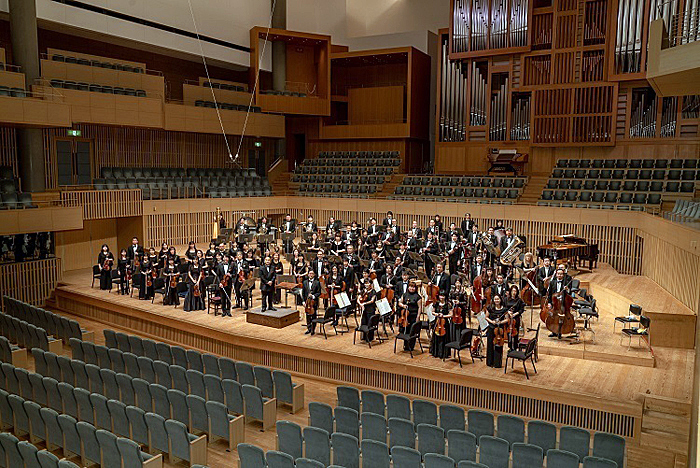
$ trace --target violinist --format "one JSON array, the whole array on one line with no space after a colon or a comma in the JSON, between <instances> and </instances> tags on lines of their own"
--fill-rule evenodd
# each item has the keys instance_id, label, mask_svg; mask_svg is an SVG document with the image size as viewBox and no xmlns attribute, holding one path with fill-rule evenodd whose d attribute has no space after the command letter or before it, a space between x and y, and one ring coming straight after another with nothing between
<instances>
[{"instance_id":1,"label":"violinist","mask_svg":"<svg viewBox=\"0 0 700 468\"><path fill-rule=\"evenodd\" d=\"M219 295L221 299L222 316L231 316L231 300L233 277L235 274L234 266L230 264L228 255L224 255L221 263L216 267L215 272L218 282ZM237 297L241 297L236 291ZM239 253L241 257L242 262L242 253Z\"/></svg>"},{"instance_id":2,"label":"violinist","mask_svg":"<svg viewBox=\"0 0 700 468\"><path fill-rule=\"evenodd\" d=\"M205 259L211 264L214 260L217 252L215 242L210 242L209 247L205 253Z\"/></svg>"},{"instance_id":3,"label":"violinist","mask_svg":"<svg viewBox=\"0 0 700 468\"><path fill-rule=\"evenodd\" d=\"M180 263L180 257L177 255L175 246L170 246L168 250L167 258L169 262L169 260L173 260L173 261L176 266L181 264Z\"/></svg>"},{"instance_id":4,"label":"violinist","mask_svg":"<svg viewBox=\"0 0 700 468\"><path fill-rule=\"evenodd\" d=\"M429 230L427 236L427 240L422 250L424 257L425 272L428 277L432 276L434 267L435 267L433 260L430 258L430 254L434 256L439 254L438 237L435 236L432 231ZM431 220L431 223L434 223L434 220Z\"/></svg>"},{"instance_id":5,"label":"violinist","mask_svg":"<svg viewBox=\"0 0 700 468\"><path fill-rule=\"evenodd\" d=\"M119 254L119 258L117 261L117 269L121 282L120 289L120 293L123 295L129 293L129 281L133 272L131 265L127 257L127 253L126 249L122 249Z\"/></svg>"},{"instance_id":6,"label":"violinist","mask_svg":"<svg viewBox=\"0 0 700 468\"><path fill-rule=\"evenodd\" d=\"M111 253L107 244L103 244L100 253L98 254L97 265L99 266L100 276L100 290L111 290L112 284L112 276L111 271L114 264L114 255Z\"/></svg>"},{"instance_id":7,"label":"violinist","mask_svg":"<svg viewBox=\"0 0 700 468\"><path fill-rule=\"evenodd\" d=\"M165 281L165 285L166 293L163 298L163 305L179 305L179 297L177 289L180 273L173 257L168 257L168 263L161 273Z\"/></svg>"},{"instance_id":8,"label":"violinist","mask_svg":"<svg viewBox=\"0 0 700 468\"><path fill-rule=\"evenodd\" d=\"M408 291L408 287L412 281L409 281L409 273L406 269L401 272L401 277L395 284L395 298L400 299Z\"/></svg>"},{"instance_id":9,"label":"violinist","mask_svg":"<svg viewBox=\"0 0 700 468\"><path fill-rule=\"evenodd\" d=\"M399 245L399 249L396 258L400 261L400 265L403 267L408 267L410 263L410 258L406 244L402 243Z\"/></svg>"},{"instance_id":10,"label":"violinist","mask_svg":"<svg viewBox=\"0 0 700 468\"><path fill-rule=\"evenodd\" d=\"M371 259L367 268L370 274L374 273L377 277L382 274L383 268L384 270L384 265L382 261L379 257L379 253L377 250L373 250L371 255Z\"/></svg>"},{"instance_id":11,"label":"violinist","mask_svg":"<svg viewBox=\"0 0 700 468\"><path fill-rule=\"evenodd\" d=\"M299 255L293 262L290 267L291 267L290 273L295 277L296 283L301 284L305 281L308 276L309 268L303 256ZM302 305L302 300L297 294L296 299L296 305Z\"/></svg>"},{"instance_id":12,"label":"violinist","mask_svg":"<svg viewBox=\"0 0 700 468\"><path fill-rule=\"evenodd\" d=\"M372 285L372 281L368 278L364 279L362 292L358 294L357 302L362 314L361 324L367 326L369 323L372 316L376 315L376 303L377 297ZM363 339L368 342L371 342L374 338L374 331L370 331L363 334Z\"/></svg>"},{"instance_id":13,"label":"violinist","mask_svg":"<svg viewBox=\"0 0 700 468\"><path fill-rule=\"evenodd\" d=\"M321 293L321 285L316 276L315 270L313 269L309 271L307 279L304 280L302 290L302 296L304 303L309 304L309 309L307 309L307 330L305 334L315 335L315 325L314 320L316 319L319 305L319 300Z\"/></svg>"},{"instance_id":14,"label":"violinist","mask_svg":"<svg viewBox=\"0 0 700 468\"><path fill-rule=\"evenodd\" d=\"M414 231L409 231L408 230L406 243L407 251L417 253L419 249L419 243L418 239L413 232Z\"/></svg>"},{"instance_id":15,"label":"violinist","mask_svg":"<svg viewBox=\"0 0 700 468\"><path fill-rule=\"evenodd\" d=\"M194 261L192 261L201 267L204 271L206 275L208 269L208 264L204 256L204 252L200 250L197 250L196 257Z\"/></svg>"},{"instance_id":16,"label":"violinist","mask_svg":"<svg viewBox=\"0 0 700 468\"><path fill-rule=\"evenodd\" d=\"M397 223L397 219L393 218L392 217L391 224L388 229L392 234L394 241L397 242L400 240L401 232L401 230Z\"/></svg>"},{"instance_id":17,"label":"violinist","mask_svg":"<svg viewBox=\"0 0 700 468\"><path fill-rule=\"evenodd\" d=\"M186 280L188 288L187 295L185 296L183 310L187 311L198 310L205 310L205 305L204 296L206 291L203 279L205 274L203 266L195 258L195 261L191 262L188 269ZM201 250L197 253L203 260L203 256Z\"/></svg>"},{"instance_id":18,"label":"violinist","mask_svg":"<svg viewBox=\"0 0 700 468\"><path fill-rule=\"evenodd\" d=\"M335 295L340 293L346 290L346 284L340 272L338 265L333 265L329 274L326 280L326 288L328 292L330 306L335 308L333 326L337 326L339 317L343 315L347 310L344 308L338 308L338 303L335 297Z\"/></svg>"},{"instance_id":19,"label":"violinist","mask_svg":"<svg viewBox=\"0 0 700 468\"><path fill-rule=\"evenodd\" d=\"M422 307L422 298L417 289L415 281L408 281L408 273L404 272L402 282L398 284L399 290L405 291L398 296L399 333L410 333L411 326L416 322ZM415 346L415 339L404 341L404 351L412 351ZM404 323L403 314L406 314Z\"/></svg>"},{"instance_id":20,"label":"violinist","mask_svg":"<svg viewBox=\"0 0 700 468\"><path fill-rule=\"evenodd\" d=\"M357 240L357 254L360 259L367 260L371 257L371 253L370 253L372 249L371 245L368 240L366 235ZM363 231L363 234L366 234L366 231Z\"/></svg>"},{"instance_id":21,"label":"violinist","mask_svg":"<svg viewBox=\"0 0 700 468\"><path fill-rule=\"evenodd\" d=\"M316 255L316 257L311 263L310 267L315 273L316 277L319 281L321 277L326 275L328 271L328 266L324 258L323 250L319 250Z\"/></svg>"},{"instance_id":22,"label":"violinist","mask_svg":"<svg viewBox=\"0 0 700 468\"><path fill-rule=\"evenodd\" d=\"M262 306L261 311L264 312L267 310L276 311L273 304L273 299L275 291L276 273L274 266L272 266L272 260L270 256L265 256L264 263L260 268L260 287L262 295Z\"/></svg>"},{"instance_id":23,"label":"violinist","mask_svg":"<svg viewBox=\"0 0 700 468\"><path fill-rule=\"evenodd\" d=\"M400 278L401 274L404 269L403 264L400 257L398 255L394 258L393 269L396 278Z\"/></svg>"},{"instance_id":24,"label":"violinist","mask_svg":"<svg viewBox=\"0 0 700 468\"><path fill-rule=\"evenodd\" d=\"M433 332L431 337L430 350L430 354L435 357L442 359L446 358L450 356L450 350L444 345L448 343L452 334L450 331L451 325L449 318L451 309L447 297L447 293L441 290L438 297L438 302L434 304L434 313L436 317L433 325Z\"/></svg>"},{"instance_id":25,"label":"violinist","mask_svg":"<svg viewBox=\"0 0 700 468\"><path fill-rule=\"evenodd\" d=\"M250 304L249 301L249 296L247 291L240 292L245 280L247 279L250 267L247 261L243 257L243 252L239 251L236 255L236 259L231 267L231 276L234 278L233 285L237 299L236 308L241 308L242 306L244 310L248 310Z\"/></svg>"},{"instance_id":26,"label":"violinist","mask_svg":"<svg viewBox=\"0 0 700 468\"><path fill-rule=\"evenodd\" d=\"M469 294L462 282L459 278L455 281L455 286L451 289L449 296L449 302L451 303L453 311L453 318L455 315L455 309L458 308L459 314L457 321L453 321L453 333L452 340L459 340L461 333L465 326L465 316L467 316L471 324L471 316L468 305L469 299Z\"/></svg>"},{"instance_id":27,"label":"violinist","mask_svg":"<svg viewBox=\"0 0 700 468\"><path fill-rule=\"evenodd\" d=\"M450 276L444 272L444 266L441 262L436 265L436 272L432 279L431 278L431 283L438 286L440 293L444 293L446 294L449 292L451 284Z\"/></svg>"},{"instance_id":28,"label":"violinist","mask_svg":"<svg viewBox=\"0 0 700 468\"><path fill-rule=\"evenodd\" d=\"M169 248L168 244L167 242L163 242L161 246L161 248L157 255L157 265L159 269L160 269L164 268L167 264L167 259Z\"/></svg>"},{"instance_id":29,"label":"violinist","mask_svg":"<svg viewBox=\"0 0 700 468\"><path fill-rule=\"evenodd\" d=\"M487 366L495 368L502 368L503 345L505 341L506 326L508 321L507 312L504 302L501 296L494 296L491 305L487 307L485 318L489 325L487 332L487 351L486 362Z\"/></svg>"},{"instance_id":30,"label":"violinist","mask_svg":"<svg viewBox=\"0 0 700 468\"><path fill-rule=\"evenodd\" d=\"M379 280L380 287L384 289L389 289L394 290L397 280L396 275L395 277L393 267L391 264L387 264L384 268L382 275Z\"/></svg>"},{"instance_id":31,"label":"violinist","mask_svg":"<svg viewBox=\"0 0 700 468\"><path fill-rule=\"evenodd\" d=\"M152 270L155 272L154 277L155 278L162 267L160 265L160 258L153 247L150 247L148 253L147 257L150 262Z\"/></svg>"},{"instance_id":32,"label":"violinist","mask_svg":"<svg viewBox=\"0 0 700 468\"><path fill-rule=\"evenodd\" d=\"M284 268L280 256L281 255L277 252L272 255L272 260L271 265L273 268L277 277L278 277L284 274ZM275 290L274 304L279 304L281 301L281 289L277 288Z\"/></svg>"},{"instance_id":33,"label":"violinist","mask_svg":"<svg viewBox=\"0 0 700 468\"><path fill-rule=\"evenodd\" d=\"M520 288L516 285L512 285L508 292L505 305L508 310L509 317L512 321L507 328L509 349L517 349L519 339L519 332L521 324L522 315L525 309L525 304L520 297Z\"/></svg>"},{"instance_id":34,"label":"violinist","mask_svg":"<svg viewBox=\"0 0 700 468\"><path fill-rule=\"evenodd\" d=\"M195 243L196 242L191 241L188 243L188 247L185 253L185 257L188 262L192 262L195 261L197 254L197 249Z\"/></svg>"},{"instance_id":35,"label":"violinist","mask_svg":"<svg viewBox=\"0 0 700 468\"><path fill-rule=\"evenodd\" d=\"M449 265L449 270L450 274L455 274L457 271L462 249L461 244L458 233L454 230L451 234L450 239L451 239L447 246L447 250Z\"/></svg>"},{"instance_id":36,"label":"violinist","mask_svg":"<svg viewBox=\"0 0 700 468\"><path fill-rule=\"evenodd\" d=\"M139 299L146 300L154 298L154 291L155 267L149 257L144 257L140 262L140 270L141 280L139 290Z\"/></svg>"},{"instance_id":37,"label":"violinist","mask_svg":"<svg viewBox=\"0 0 700 468\"><path fill-rule=\"evenodd\" d=\"M132 237L132 244L127 250L127 257L132 264L137 257L139 258L143 257L144 253L143 247L139 245L139 241L138 237Z\"/></svg>"},{"instance_id":38,"label":"violinist","mask_svg":"<svg viewBox=\"0 0 700 468\"><path fill-rule=\"evenodd\" d=\"M331 216L328 221L327 225L326 226L326 235L328 239L328 237L332 237L334 238L337 233L339 233L340 226L339 222L335 220L335 218Z\"/></svg>"}]
</instances>

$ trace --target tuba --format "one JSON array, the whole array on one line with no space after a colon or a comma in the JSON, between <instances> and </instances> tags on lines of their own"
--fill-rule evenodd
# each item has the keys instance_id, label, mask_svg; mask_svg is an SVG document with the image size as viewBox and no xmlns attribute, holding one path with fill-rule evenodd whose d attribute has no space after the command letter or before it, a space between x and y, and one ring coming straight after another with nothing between
<instances>
[{"instance_id":1,"label":"tuba","mask_svg":"<svg viewBox=\"0 0 700 468\"><path fill-rule=\"evenodd\" d=\"M487 232L483 232L481 233L481 237L480 239L483 246L488 252L494 255L496 255L496 249L488 233Z\"/></svg>"},{"instance_id":2,"label":"tuba","mask_svg":"<svg viewBox=\"0 0 700 468\"><path fill-rule=\"evenodd\" d=\"M513 240L504 250L501 254L499 259L501 264L506 265L512 265L519 257L523 250L522 244L524 244L520 237L515 236Z\"/></svg>"}]
</instances>

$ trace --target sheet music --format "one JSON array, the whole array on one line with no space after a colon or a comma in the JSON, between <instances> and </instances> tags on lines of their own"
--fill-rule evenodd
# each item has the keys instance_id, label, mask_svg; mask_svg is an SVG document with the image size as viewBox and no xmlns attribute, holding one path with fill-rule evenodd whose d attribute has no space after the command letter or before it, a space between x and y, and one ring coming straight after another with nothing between
<instances>
[{"instance_id":1,"label":"sheet music","mask_svg":"<svg viewBox=\"0 0 700 468\"><path fill-rule=\"evenodd\" d=\"M381 316L384 316L391 313L392 311L391 307L387 299L385 298L376 301L376 305L379 312Z\"/></svg>"},{"instance_id":2,"label":"sheet music","mask_svg":"<svg viewBox=\"0 0 700 468\"><path fill-rule=\"evenodd\" d=\"M435 320L436 317L434 313L434 305L431 303L424 308L425 313L426 313L428 318L428 322L431 323Z\"/></svg>"},{"instance_id":3,"label":"sheet music","mask_svg":"<svg viewBox=\"0 0 700 468\"><path fill-rule=\"evenodd\" d=\"M485 314L482 310L482 312L479 312L476 316L478 322L481 329L482 330L486 331L489 325L485 318Z\"/></svg>"},{"instance_id":4,"label":"sheet music","mask_svg":"<svg viewBox=\"0 0 700 468\"><path fill-rule=\"evenodd\" d=\"M377 279L375 278L373 281L373 288L375 292L379 293L381 290L381 288L379 284Z\"/></svg>"},{"instance_id":5,"label":"sheet music","mask_svg":"<svg viewBox=\"0 0 700 468\"><path fill-rule=\"evenodd\" d=\"M342 292L334 296L338 304L338 307L343 308L348 307L352 304L351 303L348 296L346 292Z\"/></svg>"}]
</instances>

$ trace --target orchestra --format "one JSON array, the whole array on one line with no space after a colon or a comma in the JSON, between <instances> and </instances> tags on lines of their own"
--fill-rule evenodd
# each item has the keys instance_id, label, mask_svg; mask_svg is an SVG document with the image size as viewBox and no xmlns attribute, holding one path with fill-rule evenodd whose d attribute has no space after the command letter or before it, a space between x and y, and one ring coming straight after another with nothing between
<instances>
[{"instance_id":1,"label":"orchestra","mask_svg":"<svg viewBox=\"0 0 700 468\"><path fill-rule=\"evenodd\" d=\"M260 285L261 313L275 312L281 300L280 282L286 271L293 279L294 309L303 306L306 318L306 334L313 335L320 307L337 327L340 318L354 315L357 324L368 325L373 316L380 313L384 330L371 329L363 333L362 341L372 342L376 333L388 334L386 326L398 325L398 333L411 335L424 329L430 341L430 355L441 359L451 357L451 348L445 345L459 340L463 330L472 328L474 339L470 351L477 358L484 346L487 366L498 368L502 365L504 347L520 349L520 339L527 330L523 318L526 308L541 305L540 317L556 340L571 332L571 279L566 270L566 263L547 256L541 257L510 227L499 221L483 230L468 212L462 220L451 221L445 230L439 214L431 218L423 228L417 220L410 221L410 228L402 232L393 213L389 211L380 224L372 217L364 224L353 221L346 224L332 216L320 227L312 215L300 224L288 213L277 223L264 215L257 221L241 215L233 229L226 230L225 216L219 212L214 219L219 235L210 242L205 252L190 241L183 255L179 256L175 246L163 241L159 251L141 246L137 237L133 237L131 245L120 250L117 261L107 245L102 246L95 268L102 290L111 290L113 280L119 279L118 293L131 295L138 289L138 299L155 301L155 294L162 295L162 304L177 306L183 299L186 312L204 311L213 304L221 310L221 317L232 317L235 309L250 310L253 306L253 290ZM404 351L413 351L416 338L404 340Z\"/></svg>"}]
</instances>

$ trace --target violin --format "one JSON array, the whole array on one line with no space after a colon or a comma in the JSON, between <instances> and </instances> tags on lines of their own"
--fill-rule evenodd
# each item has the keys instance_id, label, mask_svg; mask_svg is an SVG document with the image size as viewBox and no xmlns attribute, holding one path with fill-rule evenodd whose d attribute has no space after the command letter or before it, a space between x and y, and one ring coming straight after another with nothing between
<instances>
[{"instance_id":1,"label":"violin","mask_svg":"<svg viewBox=\"0 0 700 468\"><path fill-rule=\"evenodd\" d=\"M453 324L458 325L462 324L464 321L463 314L463 310L461 306L457 305L455 305L452 310L451 321L452 319Z\"/></svg>"},{"instance_id":2,"label":"violin","mask_svg":"<svg viewBox=\"0 0 700 468\"><path fill-rule=\"evenodd\" d=\"M505 342L505 327L502 325L497 325L494 329L494 345L497 346L503 346Z\"/></svg>"},{"instance_id":3,"label":"violin","mask_svg":"<svg viewBox=\"0 0 700 468\"><path fill-rule=\"evenodd\" d=\"M103 265L103 270L108 271L112 270L111 269L111 260L110 258L106 258Z\"/></svg>"},{"instance_id":4,"label":"violin","mask_svg":"<svg viewBox=\"0 0 700 468\"><path fill-rule=\"evenodd\" d=\"M439 315L436 320L436 323L434 332L436 336L442 336L446 335L447 332L446 327L446 321L445 316L441 315Z\"/></svg>"},{"instance_id":5,"label":"violin","mask_svg":"<svg viewBox=\"0 0 700 468\"><path fill-rule=\"evenodd\" d=\"M221 280L219 286L222 288L229 286L231 278L231 274L227 272Z\"/></svg>"},{"instance_id":6,"label":"violin","mask_svg":"<svg viewBox=\"0 0 700 468\"><path fill-rule=\"evenodd\" d=\"M170 287L173 288L177 287L179 276L181 274L177 273L172 275L171 274Z\"/></svg>"},{"instance_id":7,"label":"violin","mask_svg":"<svg viewBox=\"0 0 700 468\"><path fill-rule=\"evenodd\" d=\"M150 274L146 274L146 286L150 288L152 285L153 284L152 281L155 277L155 273L154 271Z\"/></svg>"},{"instance_id":8,"label":"violin","mask_svg":"<svg viewBox=\"0 0 700 468\"><path fill-rule=\"evenodd\" d=\"M408 308L401 308L399 312L399 316L397 320L398 326L406 328L408 325L408 312L409 314Z\"/></svg>"},{"instance_id":9,"label":"violin","mask_svg":"<svg viewBox=\"0 0 700 468\"><path fill-rule=\"evenodd\" d=\"M316 302L310 294L306 299L305 304L305 311L306 315L314 315L315 313L315 308Z\"/></svg>"},{"instance_id":10,"label":"violin","mask_svg":"<svg viewBox=\"0 0 700 468\"><path fill-rule=\"evenodd\" d=\"M439 288L438 286L431 283L427 284L426 285L426 295L427 297L426 302L426 306L433 303L437 302L439 292Z\"/></svg>"},{"instance_id":11,"label":"violin","mask_svg":"<svg viewBox=\"0 0 700 468\"><path fill-rule=\"evenodd\" d=\"M481 312L482 304L482 298L481 294L482 288L482 276L480 275L474 279L473 284L471 299L471 309L474 314L477 314Z\"/></svg>"},{"instance_id":12,"label":"violin","mask_svg":"<svg viewBox=\"0 0 700 468\"><path fill-rule=\"evenodd\" d=\"M507 323L507 335L511 337L514 337L518 335L518 328L516 325L516 321L514 317L510 316Z\"/></svg>"},{"instance_id":13,"label":"violin","mask_svg":"<svg viewBox=\"0 0 700 468\"><path fill-rule=\"evenodd\" d=\"M201 280L204 275L204 272L202 271L201 270L200 275L197 281L194 285L193 290L193 294L195 297L199 297L201 296L201 292L199 286L199 284Z\"/></svg>"}]
</instances>

